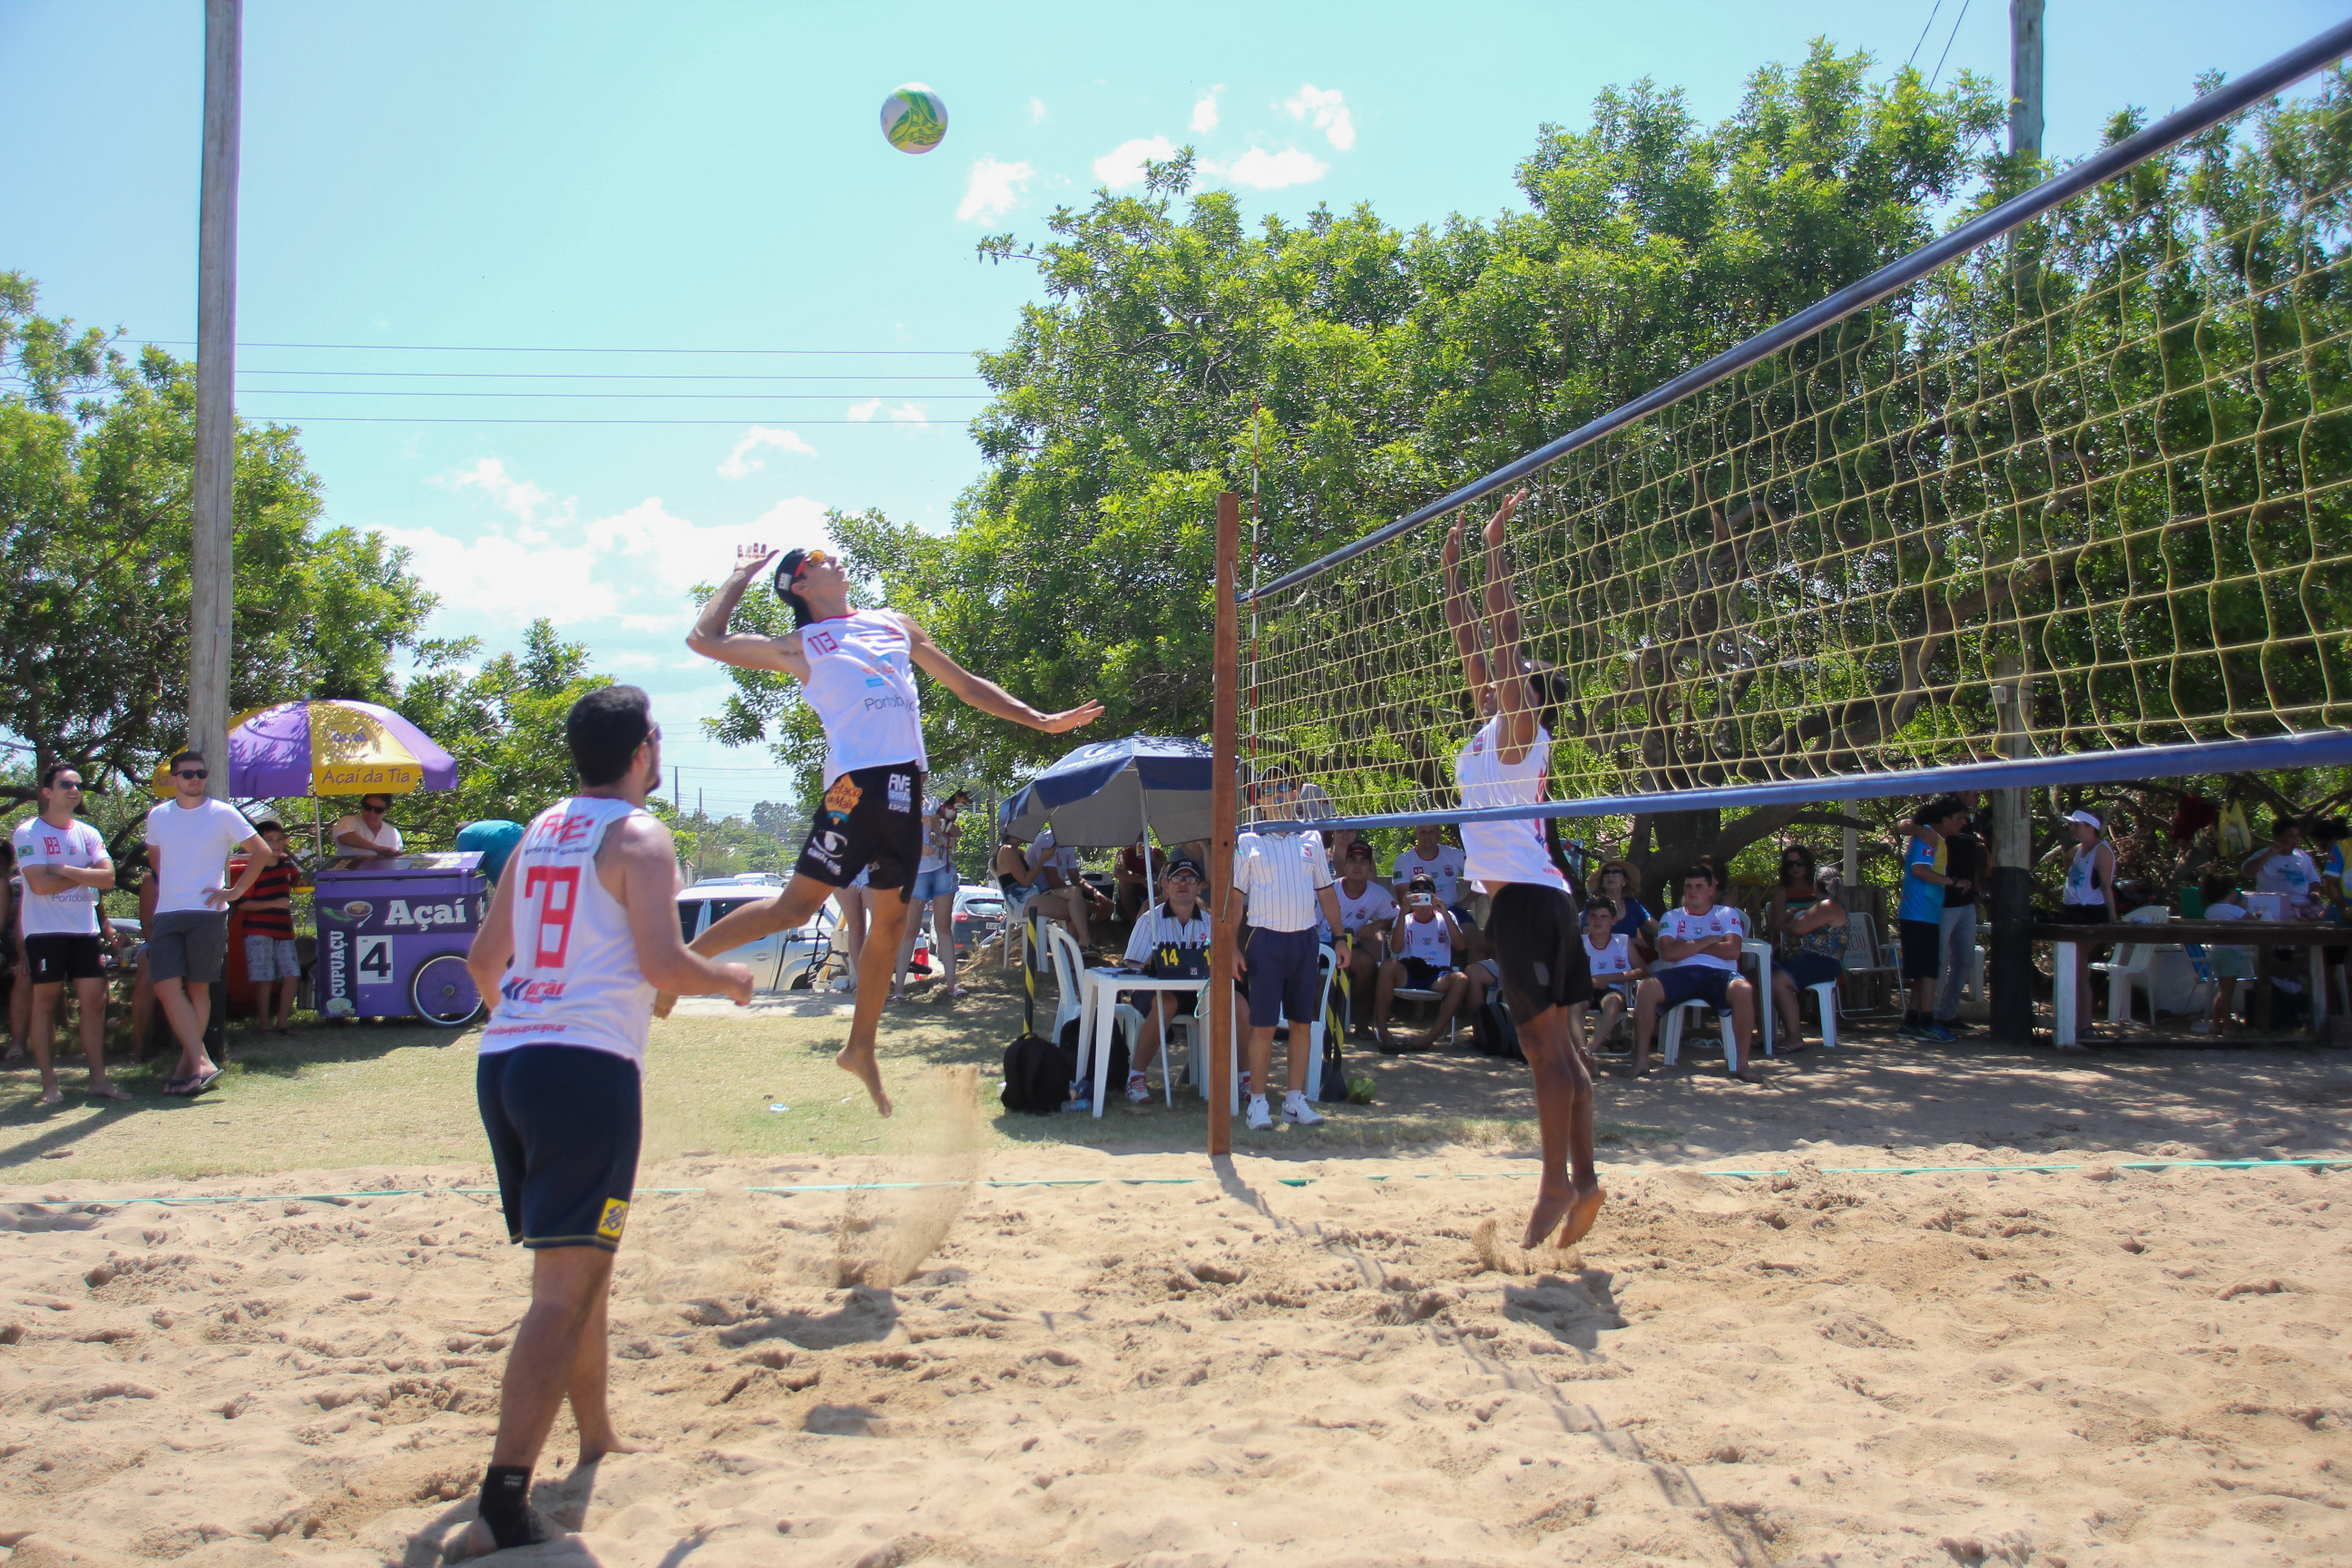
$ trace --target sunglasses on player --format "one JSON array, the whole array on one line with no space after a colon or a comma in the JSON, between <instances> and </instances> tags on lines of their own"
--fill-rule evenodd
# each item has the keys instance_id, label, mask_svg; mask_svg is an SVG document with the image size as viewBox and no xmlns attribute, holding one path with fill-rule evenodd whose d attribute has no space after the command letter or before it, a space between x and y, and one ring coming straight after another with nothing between
<instances>
[{"instance_id":1,"label":"sunglasses on player","mask_svg":"<svg viewBox=\"0 0 2352 1568\"><path fill-rule=\"evenodd\" d=\"M835 559L827 552L821 549L814 549L807 552L794 571L791 580L796 584L811 565L832 563Z\"/></svg>"}]
</instances>

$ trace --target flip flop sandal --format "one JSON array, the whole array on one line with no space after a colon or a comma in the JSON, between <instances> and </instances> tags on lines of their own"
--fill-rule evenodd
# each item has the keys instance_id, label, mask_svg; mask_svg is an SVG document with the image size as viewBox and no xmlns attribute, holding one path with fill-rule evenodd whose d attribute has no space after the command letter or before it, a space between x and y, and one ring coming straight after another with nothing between
<instances>
[{"instance_id":1,"label":"flip flop sandal","mask_svg":"<svg viewBox=\"0 0 2352 1568\"><path fill-rule=\"evenodd\" d=\"M194 1099L214 1088L225 1074L222 1070L216 1069L207 1075L200 1075L193 1080L185 1092L188 1098Z\"/></svg>"},{"instance_id":2,"label":"flip flop sandal","mask_svg":"<svg viewBox=\"0 0 2352 1568\"><path fill-rule=\"evenodd\" d=\"M951 985L948 994L949 999L952 1001L965 999L971 994L968 988L961 984Z\"/></svg>"}]
</instances>

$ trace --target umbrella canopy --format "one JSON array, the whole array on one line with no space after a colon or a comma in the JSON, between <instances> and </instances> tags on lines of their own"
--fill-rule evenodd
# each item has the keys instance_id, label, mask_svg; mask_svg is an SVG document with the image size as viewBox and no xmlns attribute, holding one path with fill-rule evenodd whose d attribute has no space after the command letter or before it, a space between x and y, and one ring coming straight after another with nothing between
<instances>
[{"instance_id":1,"label":"umbrella canopy","mask_svg":"<svg viewBox=\"0 0 2352 1568\"><path fill-rule=\"evenodd\" d=\"M409 721L386 708L354 700L284 702L239 715L231 726L227 742L228 795L243 798L407 793L454 788L457 781L455 759ZM172 793L167 762L159 768L152 784L159 797Z\"/></svg>"},{"instance_id":2,"label":"umbrella canopy","mask_svg":"<svg viewBox=\"0 0 2352 1568\"><path fill-rule=\"evenodd\" d=\"M1000 811L1000 829L1033 838L1050 817L1057 845L1083 847L1133 845L1147 823L1165 845L1209 837L1213 752L1210 744L1192 739L1139 735L1085 744L1054 763L1007 801Z\"/></svg>"}]
</instances>

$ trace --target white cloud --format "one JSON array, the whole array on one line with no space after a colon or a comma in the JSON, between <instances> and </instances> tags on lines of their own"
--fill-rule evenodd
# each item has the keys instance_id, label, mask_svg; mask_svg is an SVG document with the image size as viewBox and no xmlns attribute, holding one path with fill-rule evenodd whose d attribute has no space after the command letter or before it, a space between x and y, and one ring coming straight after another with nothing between
<instances>
[{"instance_id":1,"label":"white cloud","mask_svg":"<svg viewBox=\"0 0 2352 1568\"><path fill-rule=\"evenodd\" d=\"M1208 132L1216 130L1220 119L1217 95L1223 89L1221 85L1208 89L1196 101L1192 111L1189 128L1195 132Z\"/></svg>"},{"instance_id":2,"label":"white cloud","mask_svg":"<svg viewBox=\"0 0 2352 1568\"><path fill-rule=\"evenodd\" d=\"M1034 126L1043 123L1047 117L1047 108L1040 98L1033 96L1028 104L1028 116L1030 124Z\"/></svg>"},{"instance_id":3,"label":"white cloud","mask_svg":"<svg viewBox=\"0 0 2352 1568\"><path fill-rule=\"evenodd\" d=\"M1220 173L1235 184L1259 189L1275 189L1318 181L1328 172L1328 165L1309 153L1293 148L1272 153L1262 148L1251 148L1227 168L1209 172Z\"/></svg>"},{"instance_id":4,"label":"white cloud","mask_svg":"<svg viewBox=\"0 0 2352 1568\"><path fill-rule=\"evenodd\" d=\"M890 418L895 422L929 425L927 411L921 405L910 402L890 411Z\"/></svg>"},{"instance_id":5,"label":"white cloud","mask_svg":"<svg viewBox=\"0 0 2352 1568\"><path fill-rule=\"evenodd\" d=\"M528 523L552 497L534 484L509 477L501 459L483 457L471 467L439 477L435 482L452 489L480 488L498 504L521 521Z\"/></svg>"},{"instance_id":6,"label":"white cloud","mask_svg":"<svg viewBox=\"0 0 2352 1568\"><path fill-rule=\"evenodd\" d=\"M1139 184L1144 179L1145 161L1164 162L1173 157L1178 149L1163 136L1156 135L1149 138L1132 139L1093 162L1093 170L1098 181L1114 189Z\"/></svg>"},{"instance_id":7,"label":"white cloud","mask_svg":"<svg viewBox=\"0 0 2352 1568\"><path fill-rule=\"evenodd\" d=\"M883 400L877 397L863 403L850 405L845 411L847 419L856 422L871 421L884 407Z\"/></svg>"},{"instance_id":8,"label":"white cloud","mask_svg":"<svg viewBox=\"0 0 2352 1568\"><path fill-rule=\"evenodd\" d=\"M1006 163L984 156L972 164L968 186L955 215L960 221L992 222L1014 208L1034 172L1027 162Z\"/></svg>"},{"instance_id":9,"label":"white cloud","mask_svg":"<svg viewBox=\"0 0 2352 1568\"><path fill-rule=\"evenodd\" d=\"M1341 89L1319 89L1310 83L1304 83L1297 95L1278 105L1296 120L1309 121L1316 128L1324 131L1332 148L1344 152L1352 149L1356 137L1351 117Z\"/></svg>"},{"instance_id":10,"label":"white cloud","mask_svg":"<svg viewBox=\"0 0 2352 1568\"><path fill-rule=\"evenodd\" d=\"M828 541L825 510L822 504L803 495L782 500L752 521L745 531L752 538L782 550L827 544Z\"/></svg>"},{"instance_id":11,"label":"white cloud","mask_svg":"<svg viewBox=\"0 0 2352 1568\"><path fill-rule=\"evenodd\" d=\"M886 416L893 422L924 425L929 424L927 409L919 403L909 402L894 408L887 408L884 400L877 397L863 403L849 405L845 411L847 418L856 422L869 422L880 416Z\"/></svg>"},{"instance_id":12,"label":"white cloud","mask_svg":"<svg viewBox=\"0 0 2352 1568\"><path fill-rule=\"evenodd\" d=\"M814 447L793 431L775 429L756 426L751 426L716 471L722 477L737 479L764 468L763 460L750 455L764 447L811 456L816 455Z\"/></svg>"},{"instance_id":13,"label":"white cloud","mask_svg":"<svg viewBox=\"0 0 2352 1568\"><path fill-rule=\"evenodd\" d=\"M632 650L610 650L600 655L598 662L608 668L617 669L656 668L663 667L664 661L657 656L649 652Z\"/></svg>"}]
</instances>

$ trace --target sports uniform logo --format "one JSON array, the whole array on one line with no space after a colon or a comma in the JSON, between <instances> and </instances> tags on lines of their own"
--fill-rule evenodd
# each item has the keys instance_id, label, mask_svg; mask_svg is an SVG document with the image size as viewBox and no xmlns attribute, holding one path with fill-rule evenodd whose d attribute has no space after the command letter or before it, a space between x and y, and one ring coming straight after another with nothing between
<instances>
[{"instance_id":1,"label":"sports uniform logo","mask_svg":"<svg viewBox=\"0 0 2352 1568\"><path fill-rule=\"evenodd\" d=\"M836 818L845 817L853 811L862 796L862 790L849 774L844 773L826 792L823 803L826 810Z\"/></svg>"},{"instance_id":2,"label":"sports uniform logo","mask_svg":"<svg viewBox=\"0 0 2352 1568\"><path fill-rule=\"evenodd\" d=\"M911 811L911 774L893 773L888 777L888 809L896 813L903 814Z\"/></svg>"},{"instance_id":3,"label":"sports uniform logo","mask_svg":"<svg viewBox=\"0 0 2352 1568\"><path fill-rule=\"evenodd\" d=\"M600 1239L617 1243L622 1236L629 1205L625 1200L608 1198L604 1203L595 1234Z\"/></svg>"}]
</instances>

